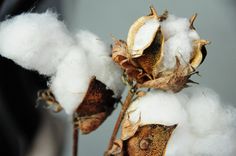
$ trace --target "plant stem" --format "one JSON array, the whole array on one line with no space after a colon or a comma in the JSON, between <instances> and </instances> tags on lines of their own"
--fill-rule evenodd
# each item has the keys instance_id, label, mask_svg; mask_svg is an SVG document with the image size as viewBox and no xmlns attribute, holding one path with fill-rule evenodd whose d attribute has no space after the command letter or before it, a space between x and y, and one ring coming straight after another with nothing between
<instances>
[{"instance_id":1,"label":"plant stem","mask_svg":"<svg viewBox=\"0 0 236 156\"><path fill-rule=\"evenodd\" d=\"M111 149L116 138L116 136L117 134L121 123L127 110L129 106L132 101L133 96L135 95L136 89L132 88L134 89L131 89L128 93L128 95L127 95L121 110L117 120L114 128L113 131L112 135L109 142L108 148L105 154L106 155L107 155L106 153Z\"/></svg>"},{"instance_id":2,"label":"plant stem","mask_svg":"<svg viewBox=\"0 0 236 156\"><path fill-rule=\"evenodd\" d=\"M73 126L73 154L72 152L73 156L78 156L78 145L79 135L79 131L78 127L76 127L75 123Z\"/></svg>"}]
</instances>

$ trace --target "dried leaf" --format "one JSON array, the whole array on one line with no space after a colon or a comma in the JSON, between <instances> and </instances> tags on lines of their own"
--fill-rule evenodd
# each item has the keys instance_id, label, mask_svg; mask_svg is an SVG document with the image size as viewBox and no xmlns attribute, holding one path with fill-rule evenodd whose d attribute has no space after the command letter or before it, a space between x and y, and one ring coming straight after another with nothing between
<instances>
[{"instance_id":1,"label":"dried leaf","mask_svg":"<svg viewBox=\"0 0 236 156\"><path fill-rule=\"evenodd\" d=\"M159 125L155 125L151 124L153 125L147 125L140 127L133 137L128 140L124 142L124 152L126 156L164 156L167 146L167 144L170 138L172 133L177 126L178 125L169 126Z\"/></svg>"},{"instance_id":2,"label":"dried leaf","mask_svg":"<svg viewBox=\"0 0 236 156\"><path fill-rule=\"evenodd\" d=\"M97 77L93 77L90 82L90 84L86 94L82 102L77 109L75 113L75 122L83 133L86 134L98 128L109 115L111 114L115 107L114 104L115 104L117 100L113 96L114 94L112 90L106 88L106 85L104 84L100 81L95 78Z\"/></svg>"},{"instance_id":3,"label":"dried leaf","mask_svg":"<svg viewBox=\"0 0 236 156\"><path fill-rule=\"evenodd\" d=\"M53 107L53 111L56 112L60 112L62 109L61 105L58 103L50 89L47 89L43 90L39 90L37 94L37 101L36 101L38 105L44 104L43 105L47 107L45 108L49 108Z\"/></svg>"},{"instance_id":4,"label":"dried leaf","mask_svg":"<svg viewBox=\"0 0 236 156\"><path fill-rule=\"evenodd\" d=\"M120 40L114 40L114 44L112 48L112 57L113 61L120 65L121 68L124 69L125 73L128 77L128 81L132 81L135 80L140 83L144 82L145 81L150 79L142 69L138 67L133 60L128 57L130 57L127 51L127 45L124 41Z\"/></svg>"}]
</instances>

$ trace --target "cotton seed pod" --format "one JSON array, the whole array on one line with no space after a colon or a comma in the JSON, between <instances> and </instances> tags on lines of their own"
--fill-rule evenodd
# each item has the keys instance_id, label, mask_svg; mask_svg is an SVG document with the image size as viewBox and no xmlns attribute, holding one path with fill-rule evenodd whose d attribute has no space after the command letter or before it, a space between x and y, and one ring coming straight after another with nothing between
<instances>
[{"instance_id":1,"label":"cotton seed pod","mask_svg":"<svg viewBox=\"0 0 236 156\"><path fill-rule=\"evenodd\" d=\"M82 102L77 109L75 113L75 124L76 124L83 134L87 134L93 131L99 127L103 122L112 112L115 109L115 105L114 105L117 101L118 100L113 97L114 94L112 90L108 89L107 88L105 84L104 84L100 81L95 78L97 77L93 77L90 82L90 84L86 94Z\"/></svg>"},{"instance_id":2,"label":"cotton seed pod","mask_svg":"<svg viewBox=\"0 0 236 156\"><path fill-rule=\"evenodd\" d=\"M100 81L95 78L97 77L92 77L87 91L85 96L82 102L79 106L74 114L74 121L75 127L80 129L83 134L87 134L97 129L105 120L112 112L115 108L115 103L119 100L113 97L114 93L113 91L107 88L105 84ZM47 90L43 90L38 92L38 97L37 102L38 104L42 104L48 108L53 107L54 111L54 112L58 112L62 110L62 108L55 98L55 97L52 92L48 89Z\"/></svg>"}]
</instances>

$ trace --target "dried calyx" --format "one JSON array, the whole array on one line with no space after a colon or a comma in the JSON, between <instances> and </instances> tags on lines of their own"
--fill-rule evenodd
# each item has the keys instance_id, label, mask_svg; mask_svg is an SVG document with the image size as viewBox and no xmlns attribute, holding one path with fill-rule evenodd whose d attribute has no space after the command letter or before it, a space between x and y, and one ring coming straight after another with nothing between
<instances>
[{"instance_id":1,"label":"dried calyx","mask_svg":"<svg viewBox=\"0 0 236 156\"><path fill-rule=\"evenodd\" d=\"M113 52L112 57L115 62L120 65L127 77L127 81L130 82L136 81L139 88L154 88L164 90L169 90L177 92L186 87L188 82L193 82L189 79L192 74L196 73L196 69L204 60L207 53L206 50L205 45L209 43L207 40L201 40L198 35L193 25L196 18L196 14L190 18L190 19L187 23L185 19L178 19L172 15L168 15L168 11L159 16L153 7L150 7L151 11L149 15L140 18L131 26L128 34L127 43L124 41L115 39L113 47ZM183 27L172 31L174 32L167 32L174 20L182 22ZM168 65L173 63L173 66Z\"/></svg>"}]
</instances>

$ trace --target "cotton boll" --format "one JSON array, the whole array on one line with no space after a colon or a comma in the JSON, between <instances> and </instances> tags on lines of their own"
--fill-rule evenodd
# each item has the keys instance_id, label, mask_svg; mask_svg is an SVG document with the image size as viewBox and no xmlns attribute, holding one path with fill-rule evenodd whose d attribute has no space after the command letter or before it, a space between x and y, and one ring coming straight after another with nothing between
<instances>
[{"instance_id":1,"label":"cotton boll","mask_svg":"<svg viewBox=\"0 0 236 156\"><path fill-rule=\"evenodd\" d=\"M59 64L67 54L70 48L74 43L74 42L69 33L63 22L59 21L56 14L49 11L41 14L35 13L27 13L16 16L1 23L0 28L0 54L5 57L11 59L18 64L27 69L34 70L38 71L40 74L51 75L55 73L56 69Z\"/></svg>"},{"instance_id":2,"label":"cotton boll","mask_svg":"<svg viewBox=\"0 0 236 156\"><path fill-rule=\"evenodd\" d=\"M115 65L110 56L111 52L108 45L104 44L101 39L92 33L88 31L82 31L78 32L76 36L77 40L79 46L82 47L86 54L88 58L89 70L90 74L96 76L96 78L102 82L109 88L114 91L115 95L118 97L120 96L124 89L124 85L121 80L121 76L122 74L120 69Z\"/></svg>"},{"instance_id":3,"label":"cotton boll","mask_svg":"<svg viewBox=\"0 0 236 156\"><path fill-rule=\"evenodd\" d=\"M187 18L183 18L177 17L173 15L169 15L167 19L162 22L161 25L162 31L166 40L180 32L185 32L189 30L189 26L190 26L189 20Z\"/></svg>"},{"instance_id":4,"label":"cotton boll","mask_svg":"<svg viewBox=\"0 0 236 156\"><path fill-rule=\"evenodd\" d=\"M193 87L188 89L183 90L179 93L175 94L158 91L150 91L147 95L132 103L128 110L129 118L131 122L136 123L141 115L141 125L154 124L162 124L169 125L178 123L177 127L174 131L168 143L167 147L166 156L223 156L232 156L236 154L236 133L235 135L236 127L236 108L227 105L223 105L218 95L213 90L202 87Z\"/></svg>"},{"instance_id":5,"label":"cotton boll","mask_svg":"<svg viewBox=\"0 0 236 156\"><path fill-rule=\"evenodd\" d=\"M176 61L176 56L180 59L180 63L183 65L184 65L189 62L191 55L191 54L193 50L192 46L192 42L189 38L187 32L181 32L183 33L179 33L174 36L170 38L165 42L164 49L164 57L163 64L165 68L170 69L174 67L175 67Z\"/></svg>"},{"instance_id":6,"label":"cotton boll","mask_svg":"<svg viewBox=\"0 0 236 156\"><path fill-rule=\"evenodd\" d=\"M128 115L130 115L130 121L134 123L136 123L139 119L140 116L141 120L141 125L152 124L156 124L156 123L165 125L169 125L180 124L180 125L185 122L186 118L186 113L179 102L175 95L172 93L165 92L161 91L154 91L150 93L149 93L145 96L139 99L132 103L127 112L132 112Z\"/></svg>"},{"instance_id":7,"label":"cotton boll","mask_svg":"<svg viewBox=\"0 0 236 156\"><path fill-rule=\"evenodd\" d=\"M56 75L52 78L51 82L51 86L50 86L56 98L64 109L67 114L71 114L75 111L78 106L82 101L87 91L91 77L89 73L89 67L87 63L87 58L83 50L78 47L74 47L65 58L62 63L58 66L58 69Z\"/></svg>"}]
</instances>

